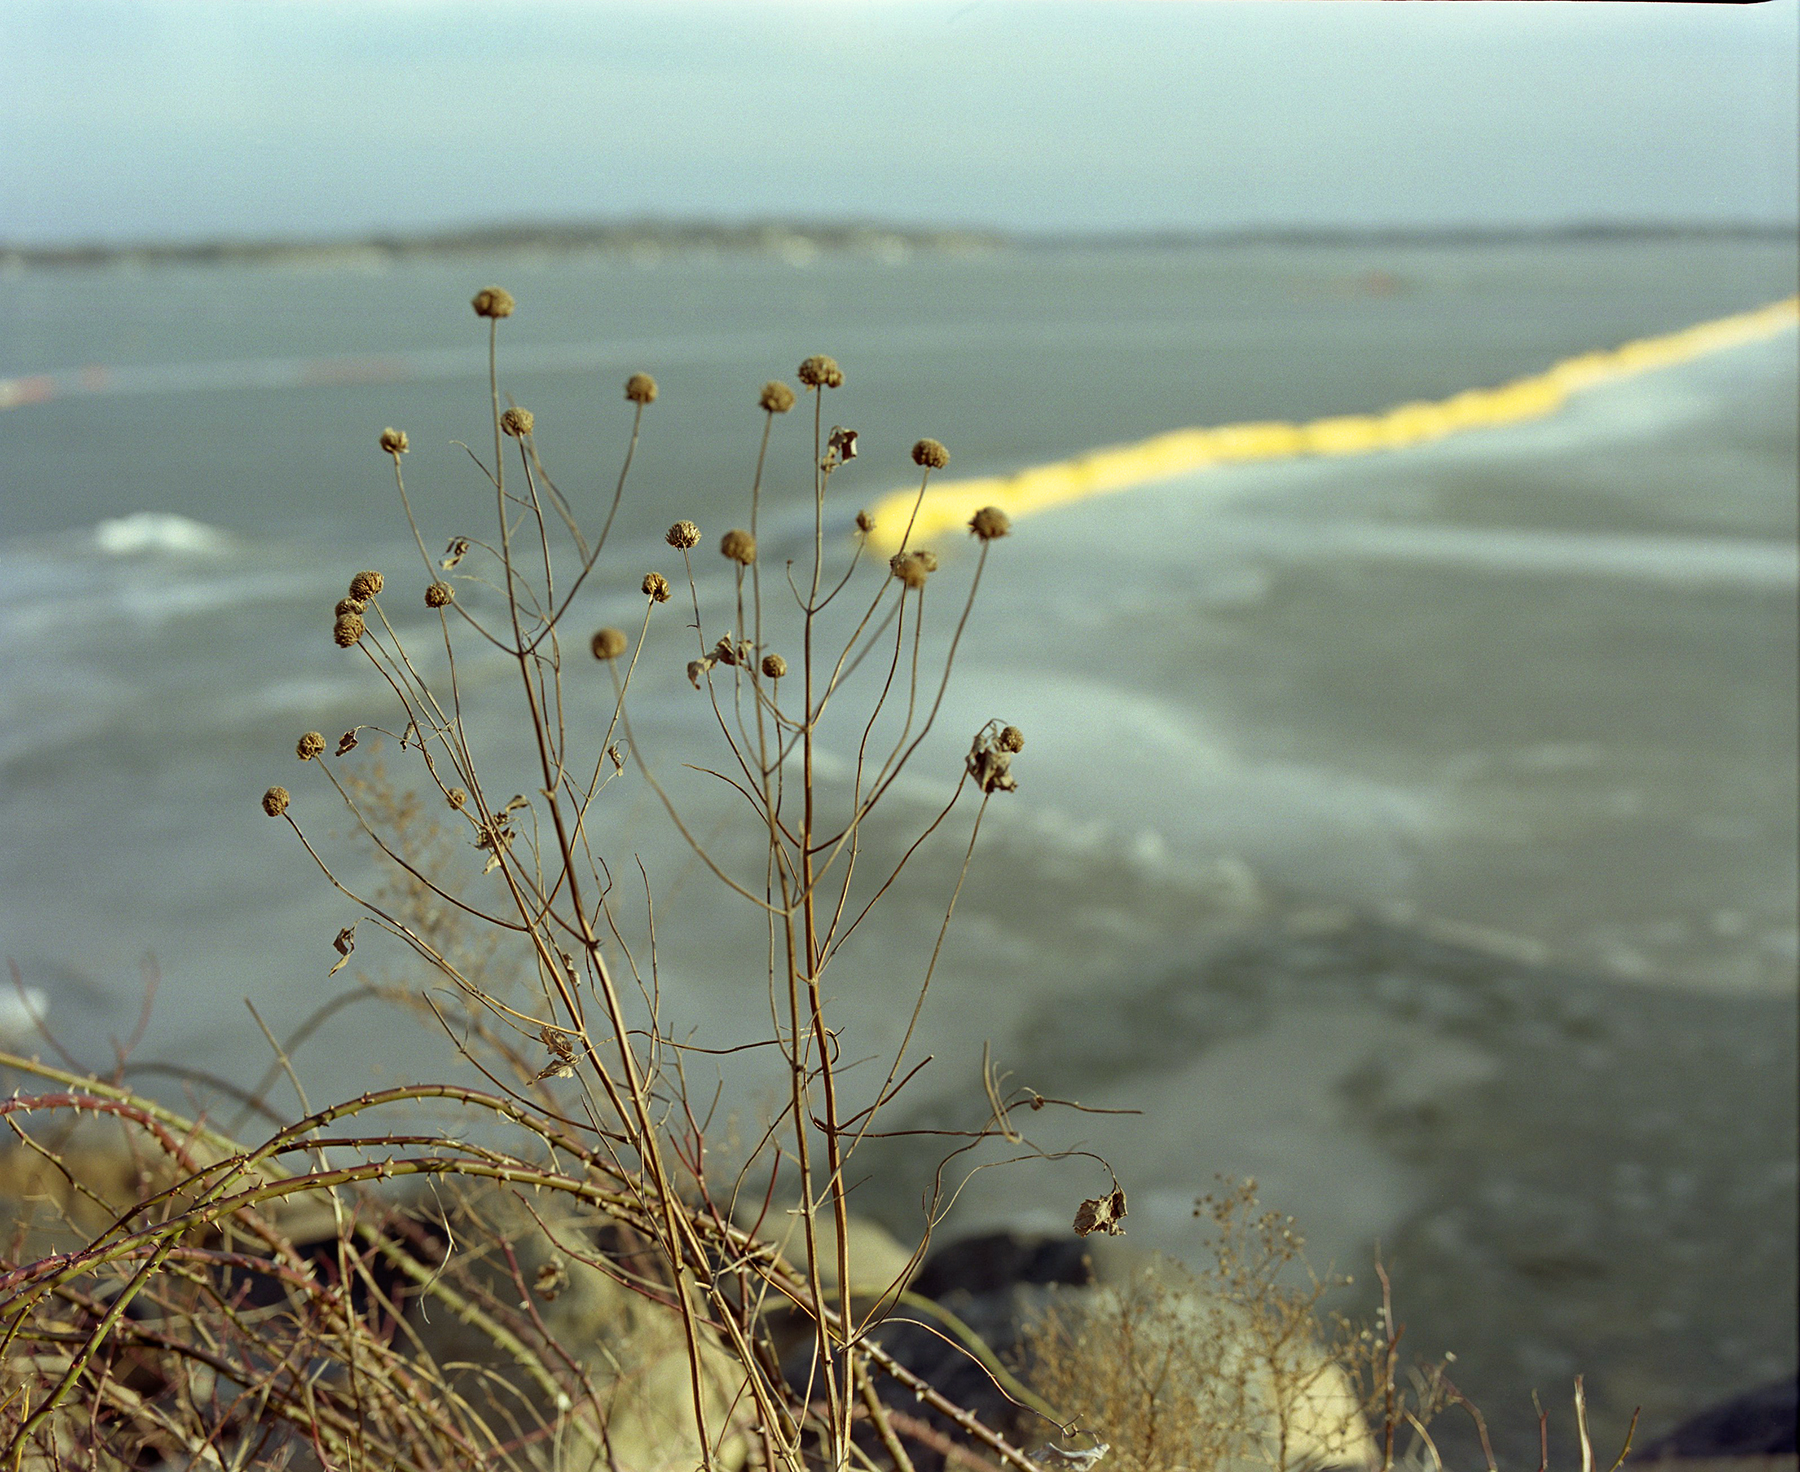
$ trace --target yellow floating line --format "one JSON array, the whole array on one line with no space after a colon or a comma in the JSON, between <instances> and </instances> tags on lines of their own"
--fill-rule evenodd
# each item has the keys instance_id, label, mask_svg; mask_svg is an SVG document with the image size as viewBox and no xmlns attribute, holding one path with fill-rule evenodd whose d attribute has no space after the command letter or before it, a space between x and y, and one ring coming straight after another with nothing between
<instances>
[{"instance_id":1,"label":"yellow floating line","mask_svg":"<svg viewBox=\"0 0 1800 1472\"><path fill-rule=\"evenodd\" d=\"M1067 460L1028 468L1013 474L945 482L929 487L914 522L912 543L963 527L978 508L994 504L1016 519L1064 504L1119 492L1212 466L1312 456L1357 455L1424 443L1462 432L1541 419L1561 409L1572 394L1778 334L1800 324L1800 296L1744 313L1564 360L1547 371L1492 388L1466 390L1440 402L1410 402L1377 414L1336 416L1303 423L1253 422L1170 431L1136 443L1100 448ZM893 491L873 508L877 526L873 539L893 551L918 491Z\"/></svg>"}]
</instances>

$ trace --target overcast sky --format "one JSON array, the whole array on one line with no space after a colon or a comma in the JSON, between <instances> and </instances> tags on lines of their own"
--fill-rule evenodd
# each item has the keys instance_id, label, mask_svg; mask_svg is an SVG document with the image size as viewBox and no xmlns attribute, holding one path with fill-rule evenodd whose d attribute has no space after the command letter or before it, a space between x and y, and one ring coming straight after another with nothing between
<instances>
[{"instance_id":1,"label":"overcast sky","mask_svg":"<svg viewBox=\"0 0 1800 1472\"><path fill-rule=\"evenodd\" d=\"M1796 215L1800 0L1751 5L1619 4L1132 3L957 0L602 4L563 0L0 0L0 240L308 235L546 219L844 217L1041 230L1198 229L1263 224L1436 225L1590 220L1791 221Z\"/></svg>"}]
</instances>

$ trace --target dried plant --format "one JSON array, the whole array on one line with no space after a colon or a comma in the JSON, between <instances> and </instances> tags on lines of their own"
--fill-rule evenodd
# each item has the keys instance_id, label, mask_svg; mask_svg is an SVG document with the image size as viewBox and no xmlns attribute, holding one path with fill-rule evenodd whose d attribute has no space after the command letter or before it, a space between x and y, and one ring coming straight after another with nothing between
<instances>
[{"instance_id":1,"label":"dried plant","mask_svg":"<svg viewBox=\"0 0 1800 1472\"><path fill-rule=\"evenodd\" d=\"M811 402L811 535L802 555L766 578L758 531L770 434L801 397L779 381L764 386L746 526L723 532L724 599L695 570L699 526L678 518L666 538L681 567L625 575L645 600L633 626L575 634L583 598L614 577L601 563L657 386L645 373L627 379L628 444L596 528L545 469L533 412L502 397L499 334L516 301L489 287L471 305L487 327L492 458L468 454L494 500L493 532L426 536L402 473L409 437L390 427L376 435L423 568L419 587L390 570L358 570L324 625L392 709L328 741L310 730L295 745L303 780L261 800L357 914L331 941L335 975L371 935L386 936L426 970L427 986L366 982L335 997L273 1052L270 1074L252 1091L192 1072L188 1083L237 1095L237 1123L172 1110L132 1086L128 1047L110 1075L0 1055L39 1090L0 1103L42 1199L0 1266L0 1465L94 1467L167 1463L344 1468L870 1466L913 1472L905 1428L940 1435L888 1405L931 1408L986 1458L1026 1470L1024 1452L894 1359L870 1333L903 1291L853 1292L849 1191L852 1157L917 1069L909 1050L989 801L1014 790L1022 733L996 719L975 733L933 816L877 875L862 874L872 822L934 728L1003 514L976 515L966 578L902 534L890 565L870 556L866 514L841 557L826 529L832 482L858 454L856 431L827 424L823 401L846 381L831 357L808 357L796 374ZM647 785L701 865L762 920L769 1027L761 1047L782 1082L782 1102L743 1149L709 1153L710 1105L687 1082L705 1046L664 1026L650 883L623 916L607 790L628 772ZM883 1068L853 1087L831 1018L824 978L928 838L962 822L961 865L943 900L937 942L896 997L904 1034ZM653 620L691 618L695 657L685 664L719 755L696 766L743 810L763 857L748 870L703 839L631 721ZM402 1084L314 1108L290 1055L328 1014L367 994L401 1001L444 1031L485 1084ZM530 777L503 781L470 732L474 666L509 668ZM134 1167L131 1181L103 1191L80 1167L73 1121ZM387 867L377 882L341 866L323 834L345 820ZM856 752L848 782L828 789L817 758L827 729ZM804 1371L783 1370L770 1325L804 1325ZM923 438L911 450L921 497L949 452ZM1022 1144L1000 1100L982 1130ZM852 709L845 687L867 663L874 694ZM948 637L925 632L950 576ZM300 1102L292 1116L268 1102L283 1080ZM796 1218L801 1239L790 1256L773 1245ZM929 1204L915 1266L945 1205Z\"/></svg>"},{"instance_id":2,"label":"dried plant","mask_svg":"<svg viewBox=\"0 0 1800 1472\"><path fill-rule=\"evenodd\" d=\"M1110 1447L1108 1465L1124 1472L1208 1472L1227 1467L1311 1468L1367 1465L1373 1452L1361 1411L1331 1353L1333 1337L1319 1305L1333 1282L1310 1273L1291 1219L1257 1210L1254 1181L1220 1195L1204 1197L1195 1211L1217 1227L1212 1263L1198 1274L1162 1258L1143 1262L1118 1283L1052 1302L1027 1329L1023 1369L1033 1384L1079 1428Z\"/></svg>"}]
</instances>

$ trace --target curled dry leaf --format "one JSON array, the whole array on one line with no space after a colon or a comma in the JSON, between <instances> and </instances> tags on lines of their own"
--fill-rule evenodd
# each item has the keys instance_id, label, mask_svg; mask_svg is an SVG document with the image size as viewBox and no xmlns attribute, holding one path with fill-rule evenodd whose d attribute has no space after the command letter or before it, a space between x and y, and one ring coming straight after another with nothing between
<instances>
[{"instance_id":1,"label":"curled dry leaf","mask_svg":"<svg viewBox=\"0 0 1800 1472\"><path fill-rule=\"evenodd\" d=\"M698 660L690 661L687 667L687 674L693 686L698 689L703 676L708 673L715 664L715 660L709 656Z\"/></svg>"},{"instance_id":2,"label":"curled dry leaf","mask_svg":"<svg viewBox=\"0 0 1800 1472\"><path fill-rule=\"evenodd\" d=\"M458 536L452 539L447 546L445 555L439 562L440 569L448 570L456 567L471 548L470 538Z\"/></svg>"},{"instance_id":3,"label":"curled dry leaf","mask_svg":"<svg viewBox=\"0 0 1800 1472\"><path fill-rule=\"evenodd\" d=\"M1010 773L1010 765L1015 748L1010 748L1003 736L995 737L988 727L976 736L966 763L968 773L985 795L999 791L1009 792L1017 790L1017 781Z\"/></svg>"},{"instance_id":4,"label":"curled dry leaf","mask_svg":"<svg viewBox=\"0 0 1800 1472\"><path fill-rule=\"evenodd\" d=\"M339 740L335 754L341 756L353 749L358 744L356 732L357 727L343 733Z\"/></svg>"},{"instance_id":5,"label":"curled dry leaf","mask_svg":"<svg viewBox=\"0 0 1800 1472\"><path fill-rule=\"evenodd\" d=\"M341 929L333 943L334 948L339 954L341 959L333 965L328 975L334 975L345 966L355 946L355 924L350 927Z\"/></svg>"},{"instance_id":6,"label":"curled dry leaf","mask_svg":"<svg viewBox=\"0 0 1800 1472\"><path fill-rule=\"evenodd\" d=\"M567 1035L549 1024L544 1024L539 1031L539 1037L550 1055L550 1062L532 1081L539 1082L551 1077L569 1077L573 1076L574 1048ZM565 964L570 964L569 959L565 956Z\"/></svg>"},{"instance_id":7,"label":"curled dry leaf","mask_svg":"<svg viewBox=\"0 0 1800 1472\"><path fill-rule=\"evenodd\" d=\"M491 822L477 824L477 837L473 845L480 850L486 850L489 855L483 869L483 875L491 872L501 864L503 851L508 848L515 835L504 815L512 810L510 806Z\"/></svg>"},{"instance_id":8,"label":"curled dry leaf","mask_svg":"<svg viewBox=\"0 0 1800 1472\"><path fill-rule=\"evenodd\" d=\"M1126 1234L1120 1224L1127 1214L1126 1196L1122 1188L1115 1184L1114 1190L1106 1197L1082 1200L1074 1218L1073 1229L1078 1235L1085 1236L1098 1232L1118 1236Z\"/></svg>"}]
</instances>

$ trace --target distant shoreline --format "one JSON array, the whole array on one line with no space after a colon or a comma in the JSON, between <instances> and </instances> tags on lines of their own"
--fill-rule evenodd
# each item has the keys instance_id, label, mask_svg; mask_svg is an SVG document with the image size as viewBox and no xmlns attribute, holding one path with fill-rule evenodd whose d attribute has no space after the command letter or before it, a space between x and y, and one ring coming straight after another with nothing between
<instances>
[{"instance_id":1,"label":"distant shoreline","mask_svg":"<svg viewBox=\"0 0 1800 1472\"><path fill-rule=\"evenodd\" d=\"M1800 223L1579 222L1553 226L1370 228L1334 227L1264 227L1207 232L1030 233L774 221L733 224L644 221L630 223L505 226L325 239L219 239L199 241L0 243L0 271L191 265L350 265L502 255L532 256L607 255L635 261L689 253L757 256L803 264L827 255L897 260L916 254L983 255L1007 251L1098 249L1165 249L1248 246L1443 247L1627 241L1800 240Z\"/></svg>"}]
</instances>

